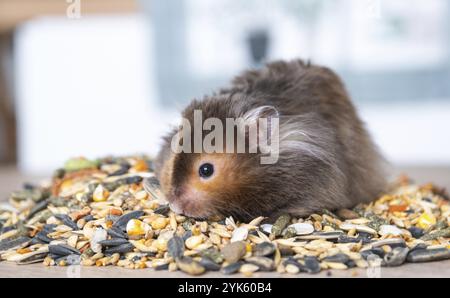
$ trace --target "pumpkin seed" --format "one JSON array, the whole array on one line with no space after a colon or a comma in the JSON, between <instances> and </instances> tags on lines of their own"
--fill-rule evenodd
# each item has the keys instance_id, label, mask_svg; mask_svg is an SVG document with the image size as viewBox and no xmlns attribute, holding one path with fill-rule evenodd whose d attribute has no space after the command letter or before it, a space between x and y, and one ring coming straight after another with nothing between
<instances>
[{"instance_id":1,"label":"pumpkin seed","mask_svg":"<svg viewBox=\"0 0 450 298\"><path fill-rule=\"evenodd\" d=\"M276 237L281 235L282 232L289 223L291 219L291 216L286 214L285 214L283 215L282 215L277 219L273 225L271 230L271 234Z\"/></svg>"}]
</instances>

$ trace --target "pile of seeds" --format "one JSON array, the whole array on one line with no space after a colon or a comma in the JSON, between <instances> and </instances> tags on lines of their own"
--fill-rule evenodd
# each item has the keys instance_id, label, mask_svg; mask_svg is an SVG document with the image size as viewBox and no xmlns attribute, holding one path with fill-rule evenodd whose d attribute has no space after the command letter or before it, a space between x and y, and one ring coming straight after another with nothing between
<instances>
[{"instance_id":1,"label":"pile of seeds","mask_svg":"<svg viewBox=\"0 0 450 298\"><path fill-rule=\"evenodd\" d=\"M69 160L62 169L56 171L51 183L39 186L25 185L24 189L11 194L8 205L0 205L0 255L2 260L25 264L41 262L47 266L60 265L104 266L113 265L133 269L148 268L173 271L180 270L192 275L198 275L208 271L220 271L224 274L242 273L248 276L257 271L276 271L282 273L296 274L300 272L317 273L325 269L346 269L356 267L365 268L371 266L398 266L406 262L423 262L450 259L450 205L446 193L432 185L416 186L403 179L396 184L389 193L370 204L357 206L352 210L346 209L333 212L326 211L303 218L296 218L285 214L272 223L261 216L247 223L240 223L231 218L213 221L199 221L172 213L159 190L159 185L152 172L152 161L145 157L90 159L78 158Z\"/></svg>"}]
</instances>

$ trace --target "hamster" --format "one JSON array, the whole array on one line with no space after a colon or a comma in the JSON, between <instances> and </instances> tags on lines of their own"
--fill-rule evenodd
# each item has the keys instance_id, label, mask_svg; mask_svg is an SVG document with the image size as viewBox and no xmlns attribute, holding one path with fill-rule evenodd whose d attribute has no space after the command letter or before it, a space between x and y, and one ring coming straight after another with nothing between
<instances>
[{"instance_id":1,"label":"hamster","mask_svg":"<svg viewBox=\"0 0 450 298\"><path fill-rule=\"evenodd\" d=\"M214 216L232 216L241 220L249 220L258 216L274 217L287 212L295 216L305 216L324 209L333 210L352 207L359 203L374 200L385 189L385 160L379 152L358 115L340 78L330 69L299 60L287 62L281 61L269 63L260 69L244 71L231 82L230 86L200 100L194 100L181 112L184 119L193 120L195 110L202 110L203 120L212 117L220 119L244 117L251 114L253 118L267 116L267 110L272 111L270 116L279 118L279 153L277 162L270 164L262 164L259 157L263 153L196 153L174 152L171 146L172 139L180 131L180 127L175 128L163 138L163 144L155 162L155 173L172 210L190 217L205 219Z\"/></svg>"}]
</instances>

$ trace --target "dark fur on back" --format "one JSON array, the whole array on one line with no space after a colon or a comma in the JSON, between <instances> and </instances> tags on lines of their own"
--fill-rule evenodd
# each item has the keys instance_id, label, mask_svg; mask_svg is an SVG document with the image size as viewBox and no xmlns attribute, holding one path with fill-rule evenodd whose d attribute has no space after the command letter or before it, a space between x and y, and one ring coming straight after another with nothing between
<instances>
[{"instance_id":1,"label":"dark fur on back","mask_svg":"<svg viewBox=\"0 0 450 298\"><path fill-rule=\"evenodd\" d=\"M384 162L357 114L341 81L334 72L326 68L312 65L297 60L290 62L276 62L268 64L263 69L246 71L234 79L231 86L201 100L194 100L183 112L183 117L193 120L193 110L200 109L203 113L203 119L214 117L222 119L242 117L249 112L263 106L272 106L278 111L280 122L280 150L278 163L271 165L259 165L259 155L243 154L231 157L236 159L236 171L229 173L233 178L243 182L228 191L224 189L220 194L215 194L213 208L209 208L207 214L216 213L224 215L232 215L242 218L249 218L261 215L269 216L287 212L303 216L322 209L335 209L353 206L360 202L368 202L376 198L385 188ZM177 132L175 130L168 135L156 162L157 176L166 180L163 190L170 198L175 199L176 190L185 182L184 178L191 166L189 154L181 153L171 159L171 166L166 165L170 155L170 139Z\"/></svg>"}]
</instances>

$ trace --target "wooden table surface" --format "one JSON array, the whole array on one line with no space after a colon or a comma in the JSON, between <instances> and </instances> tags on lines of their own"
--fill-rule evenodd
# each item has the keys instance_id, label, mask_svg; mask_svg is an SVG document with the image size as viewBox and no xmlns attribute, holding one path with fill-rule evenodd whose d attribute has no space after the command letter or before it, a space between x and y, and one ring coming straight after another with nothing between
<instances>
[{"instance_id":1,"label":"wooden table surface","mask_svg":"<svg viewBox=\"0 0 450 298\"><path fill-rule=\"evenodd\" d=\"M106 278L115 277L190 277L180 272L172 272L160 271L156 272L151 269L132 270L115 267L83 267L79 266L65 267L46 267L41 264L25 265L19 265L3 262L0 265L0 277L102 277ZM275 273L256 273L253 277L300 277L304 278L311 277L423 277L450 277L450 260L441 262L408 264L399 267L389 268L352 269L343 271L337 270L323 271L316 275L301 274L292 276L287 274L282 275ZM405 173L419 183L432 182L439 186L445 187L450 191L450 166L448 167L400 167L394 171L394 175L401 173ZM19 173L16 169L9 167L4 167L0 169L0 200L6 199L9 192L20 187L24 181L34 181L39 180L35 177L25 177ZM227 277L239 277L239 275L225 276L218 273L212 272L201 276L206 278Z\"/></svg>"}]
</instances>

